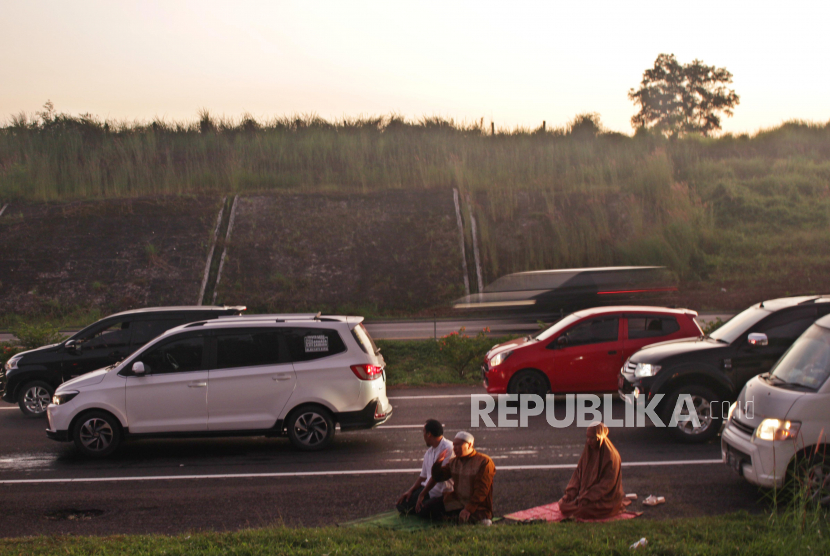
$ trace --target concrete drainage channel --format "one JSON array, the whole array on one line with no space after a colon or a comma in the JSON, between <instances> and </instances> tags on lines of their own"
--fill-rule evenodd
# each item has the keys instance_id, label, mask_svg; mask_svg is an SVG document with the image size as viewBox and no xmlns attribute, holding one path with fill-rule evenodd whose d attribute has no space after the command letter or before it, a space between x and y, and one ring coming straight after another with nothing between
<instances>
[{"instance_id":1,"label":"concrete drainage channel","mask_svg":"<svg viewBox=\"0 0 830 556\"><path fill-rule=\"evenodd\" d=\"M206 304L210 305L216 303L217 289L220 281L228 247L233 229L238 201L238 194L231 199L224 198L218 216L206 264L197 304L201 305Z\"/></svg>"}]
</instances>

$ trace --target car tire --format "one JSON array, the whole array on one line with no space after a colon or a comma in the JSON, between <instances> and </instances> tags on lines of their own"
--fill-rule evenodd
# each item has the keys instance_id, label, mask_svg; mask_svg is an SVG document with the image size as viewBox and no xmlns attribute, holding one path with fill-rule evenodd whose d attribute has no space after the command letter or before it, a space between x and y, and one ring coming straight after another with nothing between
<instances>
[{"instance_id":1,"label":"car tire","mask_svg":"<svg viewBox=\"0 0 830 556\"><path fill-rule=\"evenodd\" d=\"M685 443L702 443L708 441L716 436L720 429L721 416L713 413L711 403L718 400L719 396L712 390L704 386L691 385L679 388L668 397L668 402L663 412L664 425L668 426L671 420L672 414L681 394L690 394L698 416L700 427L696 429L691 421L681 422L676 426L669 429L676 440Z\"/></svg>"},{"instance_id":2,"label":"car tire","mask_svg":"<svg viewBox=\"0 0 830 556\"><path fill-rule=\"evenodd\" d=\"M114 416L104 411L91 411L81 415L72 428L71 434L76 447L83 455L93 458L102 458L111 455L119 446L122 436L122 432L120 424Z\"/></svg>"},{"instance_id":3,"label":"car tire","mask_svg":"<svg viewBox=\"0 0 830 556\"><path fill-rule=\"evenodd\" d=\"M547 379L541 372L534 370L522 370L514 375L509 382L507 390L509 394L534 394L538 395L544 399L550 388Z\"/></svg>"},{"instance_id":4,"label":"car tire","mask_svg":"<svg viewBox=\"0 0 830 556\"><path fill-rule=\"evenodd\" d=\"M47 411L47 407L51 402L52 397L54 393L54 387L43 381L33 381L23 385L20 389L18 395L18 404L23 414L29 418L38 418L46 416Z\"/></svg>"},{"instance_id":5,"label":"car tire","mask_svg":"<svg viewBox=\"0 0 830 556\"><path fill-rule=\"evenodd\" d=\"M830 506L830 455L821 452L812 455L808 454L795 461L792 467L793 475L790 484L790 494L794 500L802 500L811 504L819 504L824 507Z\"/></svg>"},{"instance_id":6,"label":"car tire","mask_svg":"<svg viewBox=\"0 0 830 556\"><path fill-rule=\"evenodd\" d=\"M304 451L316 451L324 449L332 442L335 431L334 422L329 412L320 406L308 405L295 409L289 417L287 425L289 439L295 448Z\"/></svg>"}]
</instances>

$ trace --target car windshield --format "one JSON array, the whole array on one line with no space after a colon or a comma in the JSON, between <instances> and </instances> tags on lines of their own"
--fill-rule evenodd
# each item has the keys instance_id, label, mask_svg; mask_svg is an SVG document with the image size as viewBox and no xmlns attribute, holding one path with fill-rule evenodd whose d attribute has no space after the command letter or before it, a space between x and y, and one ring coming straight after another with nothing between
<instances>
[{"instance_id":1,"label":"car windshield","mask_svg":"<svg viewBox=\"0 0 830 556\"><path fill-rule=\"evenodd\" d=\"M822 387L830 374L830 330L824 328L814 324L803 334L796 341L775 365L771 373L771 378L773 383L803 387L813 390L817 390Z\"/></svg>"},{"instance_id":2,"label":"car windshield","mask_svg":"<svg viewBox=\"0 0 830 556\"><path fill-rule=\"evenodd\" d=\"M563 330L581 318L577 313L573 313L566 316L548 328L536 335L534 339L543 341Z\"/></svg>"},{"instance_id":3,"label":"car windshield","mask_svg":"<svg viewBox=\"0 0 830 556\"><path fill-rule=\"evenodd\" d=\"M709 335L710 338L726 343L730 344L745 333L751 327L770 314L770 311L756 305L749 308L735 316Z\"/></svg>"}]
</instances>

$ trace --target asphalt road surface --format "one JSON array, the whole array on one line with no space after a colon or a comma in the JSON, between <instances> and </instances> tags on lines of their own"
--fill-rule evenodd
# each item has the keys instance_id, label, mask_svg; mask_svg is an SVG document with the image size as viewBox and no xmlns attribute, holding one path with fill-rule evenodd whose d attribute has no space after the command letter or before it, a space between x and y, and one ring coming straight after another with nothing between
<instances>
[{"instance_id":1,"label":"asphalt road surface","mask_svg":"<svg viewBox=\"0 0 830 556\"><path fill-rule=\"evenodd\" d=\"M233 530L279 523L309 526L330 525L392 509L397 496L412 484L420 468L425 448L420 430L425 418L441 418L450 437L460 430L472 430L479 450L493 457L497 467L494 502L497 515L556 501L561 496L584 444L584 428L553 429L541 418L533 418L527 428L470 429L470 393L483 393L479 387L393 389L389 393L395 412L387 424L374 430L338 434L331 448L319 453L296 452L285 438L257 438L141 440L125 443L112 459L100 461L82 459L71 444L48 441L44 432L46 421L26 419L15 406L0 402L0 537L45 534L173 533L201 530ZM720 462L719 440L703 445L676 445L664 431L653 428L612 429L610 437L622 455L624 489L641 497L632 509L645 511L644 520L746 510L756 513L766 508L761 493ZM100 510L100 516L82 520L54 519L65 510ZM666 496L667 504L648 509L639 502L650 494ZM615 417L625 414L621 401L614 402ZM564 404L558 403L557 415L564 415Z\"/></svg>"}]
</instances>

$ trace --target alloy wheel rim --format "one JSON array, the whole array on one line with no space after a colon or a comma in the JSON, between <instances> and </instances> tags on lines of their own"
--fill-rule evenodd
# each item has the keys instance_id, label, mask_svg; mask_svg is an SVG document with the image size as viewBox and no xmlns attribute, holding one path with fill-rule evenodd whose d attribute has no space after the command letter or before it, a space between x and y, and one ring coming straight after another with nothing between
<instances>
[{"instance_id":1,"label":"alloy wheel rim","mask_svg":"<svg viewBox=\"0 0 830 556\"><path fill-rule=\"evenodd\" d=\"M539 394L543 387L541 383L541 380L533 376L525 376L518 379L516 386L516 394Z\"/></svg>"},{"instance_id":2,"label":"alloy wheel rim","mask_svg":"<svg viewBox=\"0 0 830 556\"><path fill-rule=\"evenodd\" d=\"M103 419L98 418L94 418L85 422L81 427L79 434L81 443L86 449L97 452L105 450L111 445L114 435L113 429L108 422Z\"/></svg>"},{"instance_id":3,"label":"alloy wheel rim","mask_svg":"<svg viewBox=\"0 0 830 556\"><path fill-rule=\"evenodd\" d=\"M295 435L300 442L306 445L311 446L316 445L324 441L328 434L329 430L328 424L324 418L319 414L315 412L308 412L299 416L295 423L294 428Z\"/></svg>"},{"instance_id":4,"label":"alloy wheel rim","mask_svg":"<svg viewBox=\"0 0 830 556\"><path fill-rule=\"evenodd\" d=\"M709 400L697 395L692 395L691 398L700 426L696 428L691 420L684 421L679 425L684 433L688 435L698 435L708 430L712 423L712 417L710 404ZM690 415L686 408L685 404L678 416L683 418Z\"/></svg>"},{"instance_id":5,"label":"alloy wheel rim","mask_svg":"<svg viewBox=\"0 0 830 556\"><path fill-rule=\"evenodd\" d=\"M51 401L49 392L43 386L34 386L27 390L24 395L24 405L30 413L37 414L45 412L47 407Z\"/></svg>"},{"instance_id":6,"label":"alloy wheel rim","mask_svg":"<svg viewBox=\"0 0 830 556\"><path fill-rule=\"evenodd\" d=\"M815 502L824 505L830 504L830 463L825 462L821 462L814 465L807 470L806 477L806 485L811 499Z\"/></svg>"}]
</instances>

